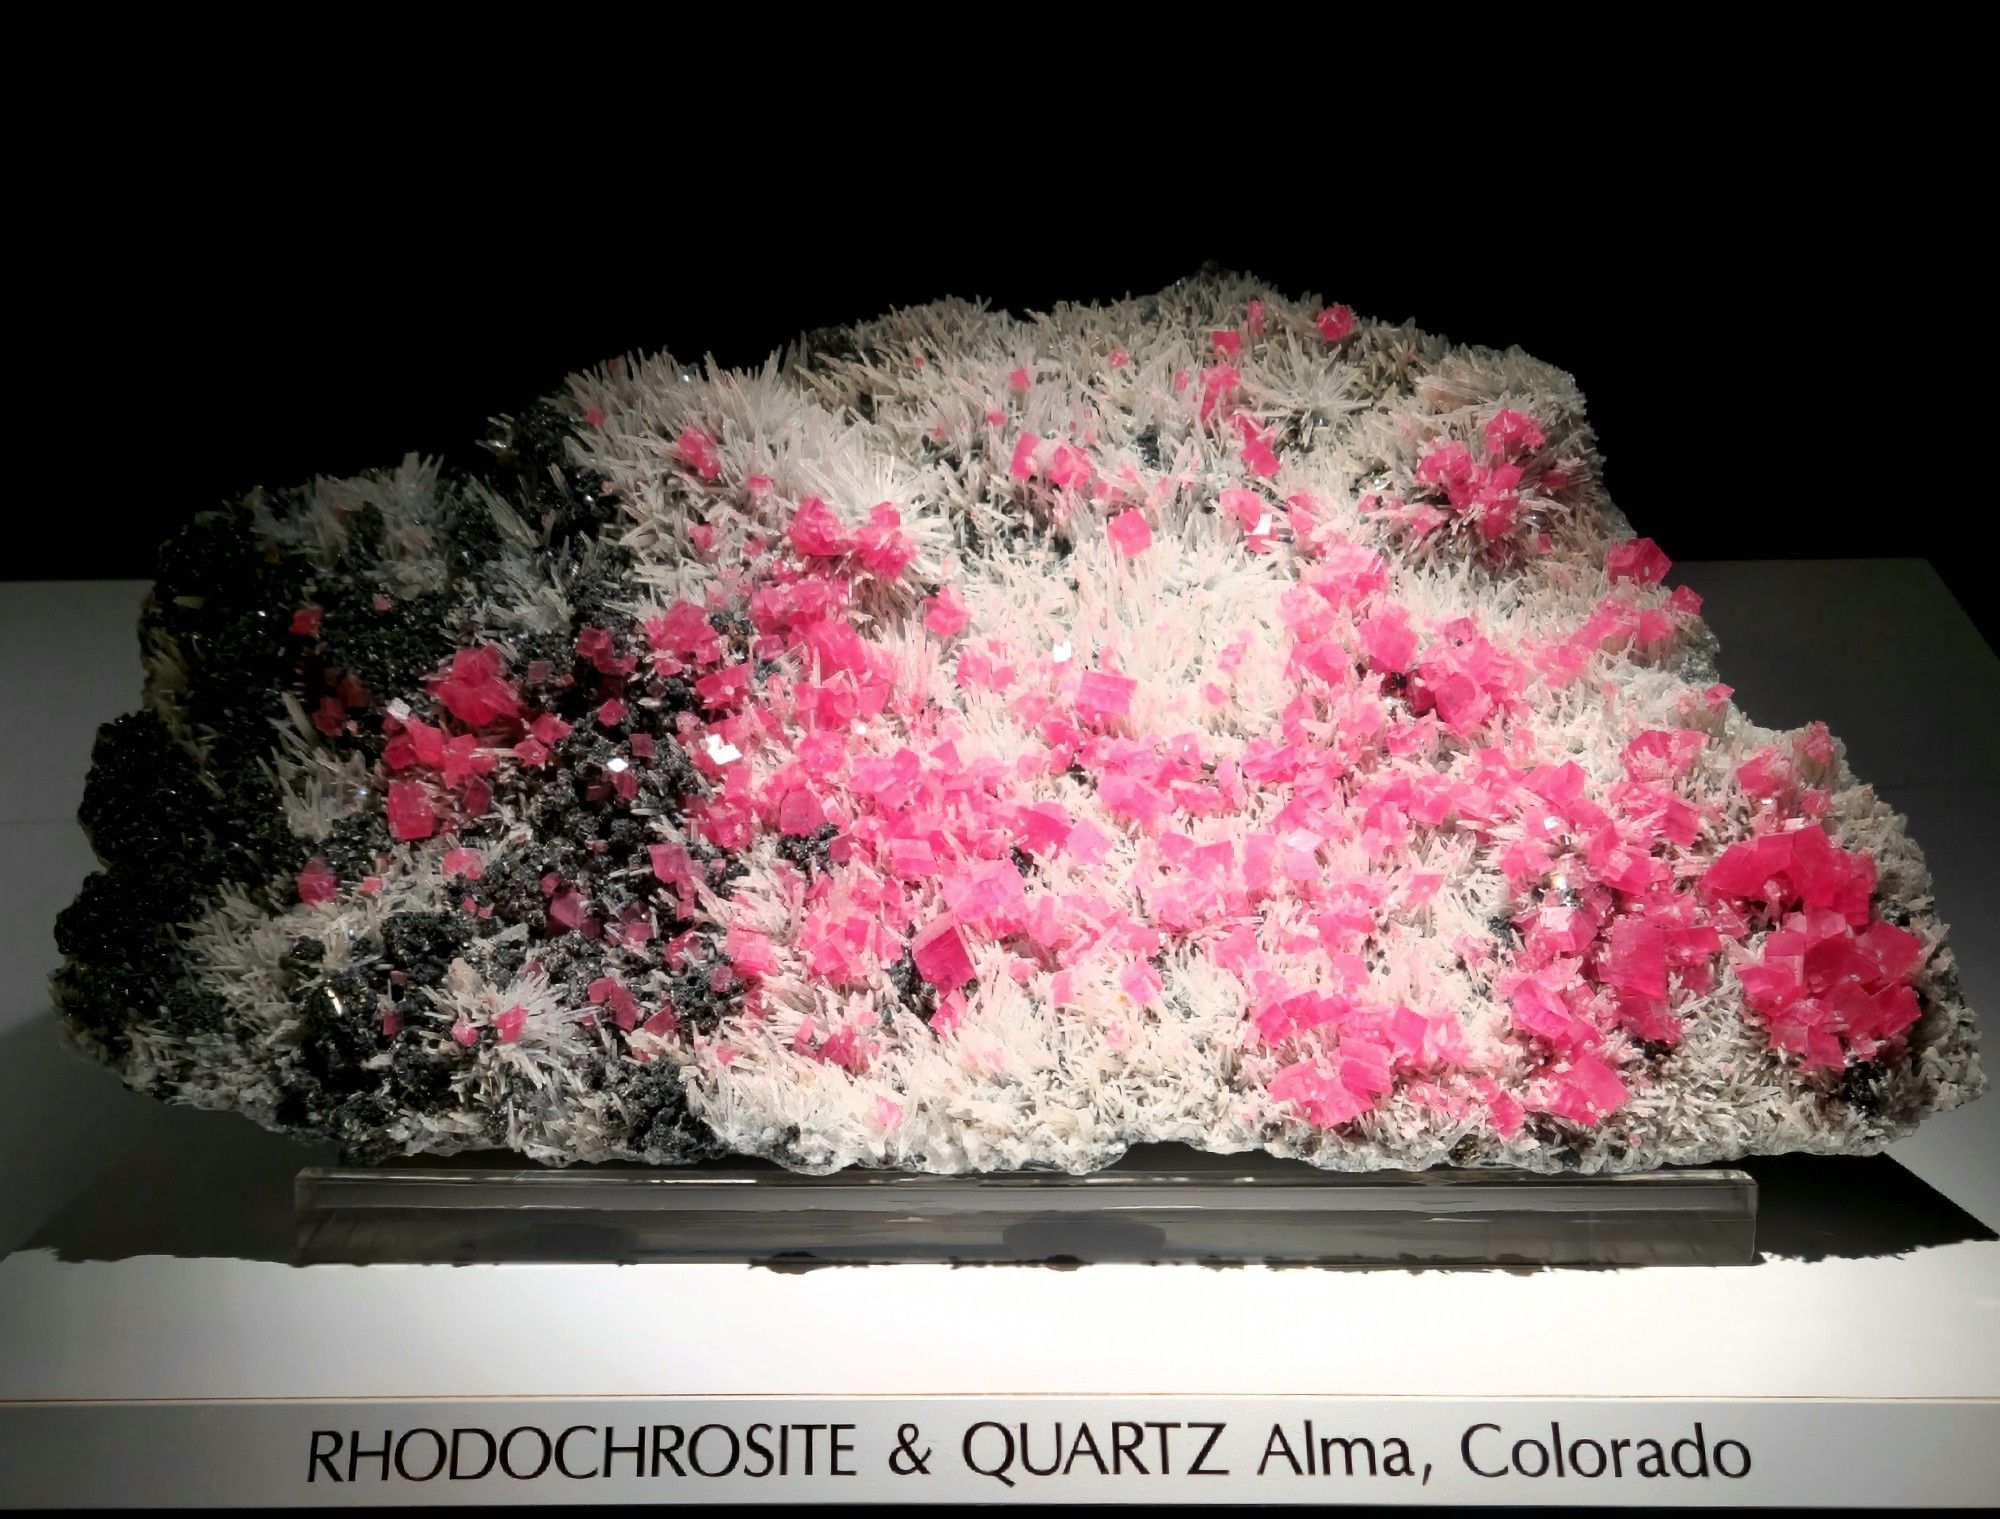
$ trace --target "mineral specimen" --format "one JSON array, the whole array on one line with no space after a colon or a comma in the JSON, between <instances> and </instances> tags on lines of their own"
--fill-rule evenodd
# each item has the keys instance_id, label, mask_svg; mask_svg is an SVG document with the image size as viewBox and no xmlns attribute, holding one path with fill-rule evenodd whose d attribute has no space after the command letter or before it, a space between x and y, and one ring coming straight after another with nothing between
<instances>
[{"instance_id":1,"label":"mineral specimen","mask_svg":"<svg viewBox=\"0 0 2000 1519\"><path fill-rule=\"evenodd\" d=\"M59 922L58 1003L71 1036L145 1091L336 1139L358 1156L505 1146L544 1162L763 1154L794 1167L1095 1168L1142 1139L1272 1151L1343 1169L1451 1164L1610 1171L1786 1150L1869 1151L1981 1089L1974 1039L1918 851L1822 728L1760 730L1718 684L1697 600L1606 500L1579 392L1561 371L1209 273L1151 297L1021 319L951 300L813 338L755 373L697 372L667 357L611 362L498 428L482 478L448 478L429 463L260 495L204 517L168 546L144 622L146 706L103 730L81 815L103 864Z\"/></svg>"}]
</instances>

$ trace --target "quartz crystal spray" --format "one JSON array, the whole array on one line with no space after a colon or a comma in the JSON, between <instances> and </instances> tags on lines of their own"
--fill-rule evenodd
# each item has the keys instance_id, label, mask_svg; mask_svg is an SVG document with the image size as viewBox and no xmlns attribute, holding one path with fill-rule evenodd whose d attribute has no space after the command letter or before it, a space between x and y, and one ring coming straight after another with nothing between
<instances>
[{"instance_id":1,"label":"quartz crystal spray","mask_svg":"<svg viewBox=\"0 0 2000 1519\"><path fill-rule=\"evenodd\" d=\"M1581 398L1570 377L1517 351L1480 350L1212 273L1149 297L1021 319L952 300L817 336L752 373L694 372L666 357L610 363L498 427L480 478L450 478L427 462L253 497L202 518L167 546L144 620L145 707L103 729L81 816L103 865L60 919L57 1000L69 1035L144 1091L336 1140L360 1157L507 1146L544 1163L757 1153L795 1167L1097 1168L1140 1140L1271 1151L1336 1169L1469 1165L1614 1171L1783 1150L1870 1151L1980 1090L1974 1038L1919 852L1822 726L1767 731L1732 704L1693 596L1606 500Z\"/></svg>"}]
</instances>

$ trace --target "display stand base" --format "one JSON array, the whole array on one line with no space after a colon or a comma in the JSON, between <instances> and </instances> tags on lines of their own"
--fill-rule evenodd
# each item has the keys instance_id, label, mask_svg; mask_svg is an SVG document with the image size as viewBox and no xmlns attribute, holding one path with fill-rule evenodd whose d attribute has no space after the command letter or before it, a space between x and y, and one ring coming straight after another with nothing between
<instances>
[{"instance_id":1,"label":"display stand base","mask_svg":"<svg viewBox=\"0 0 2000 1519\"><path fill-rule=\"evenodd\" d=\"M752 1161L657 1169L587 1168L552 1170L507 1163L313 1168L300 1172L295 1189L300 1263L448 1262L762 1262L767 1263L1180 1261L1452 1266L1750 1264L1755 1256L1756 1182L1736 1169L1664 1170L1626 1175L1568 1176L1444 1169L1411 1173L1336 1173L1260 1154L1221 1156L1161 1145L1137 1148L1115 1166L1082 1176L1045 1172L948 1175L852 1170L815 1178Z\"/></svg>"}]
</instances>

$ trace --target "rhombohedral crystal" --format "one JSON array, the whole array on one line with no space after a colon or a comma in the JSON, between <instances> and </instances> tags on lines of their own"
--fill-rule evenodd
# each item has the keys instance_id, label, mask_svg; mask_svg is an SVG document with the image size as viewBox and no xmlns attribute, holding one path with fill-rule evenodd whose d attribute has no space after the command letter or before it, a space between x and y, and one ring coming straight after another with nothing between
<instances>
[{"instance_id":1,"label":"rhombohedral crystal","mask_svg":"<svg viewBox=\"0 0 2000 1519\"><path fill-rule=\"evenodd\" d=\"M752 374L696 370L666 357L611 362L496 428L491 467L464 479L425 463L253 497L204 517L167 546L144 622L146 705L103 729L81 816L103 865L60 919L57 1000L70 1035L144 1091L338 1141L359 1157L508 1146L544 1163L761 1154L795 1167L1096 1168L1140 1140L1279 1152L1336 1169L1469 1165L1613 1171L1774 1151L1870 1151L1981 1089L1974 1039L1919 852L1823 726L1763 730L1731 703L1693 596L1606 499L1579 391L1552 367L1212 274L1149 297L1021 319L952 300L812 337Z\"/></svg>"}]
</instances>

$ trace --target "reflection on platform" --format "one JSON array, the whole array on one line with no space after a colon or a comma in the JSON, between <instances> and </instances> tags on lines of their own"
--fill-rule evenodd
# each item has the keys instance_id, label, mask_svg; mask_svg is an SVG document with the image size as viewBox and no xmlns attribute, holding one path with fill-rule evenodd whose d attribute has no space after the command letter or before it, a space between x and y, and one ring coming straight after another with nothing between
<instances>
[{"instance_id":1,"label":"reflection on platform","mask_svg":"<svg viewBox=\"0 0 2000 1519\"><path fill-rule=\"evenodd\" d=\"M114 1260L138 1256L229 1257L286 1263L296 1259L293 1183L301 1167L329 1164L334 1158L224 1115L184 1115L200 1121L176 1126L182 1142L116 1163L36 1231L24 1248L50 1251L63 1260ZM1889 1157L1793 1156L1757 1157L1740 1164L1759 1184L1757 1240L1759 1258L1809 1261L1894 1256L1923 1248L1997 1238L1994 1232ZM1178 1146L1138 1146L1116 1171L1179 1170L1194 1179L1221 1172L1282 1176L1308 1167L1259 1155L1210 1156ZM518 1165L511 1155L418 1162L419 1166ZM750 1168L776 1173L776 1168L750 1161Z\"/></svg>"}]
</instances>

